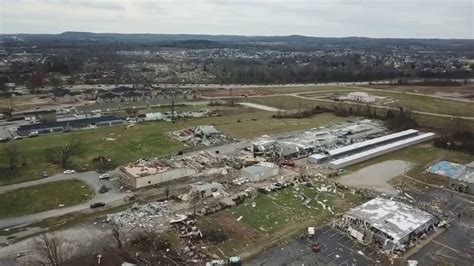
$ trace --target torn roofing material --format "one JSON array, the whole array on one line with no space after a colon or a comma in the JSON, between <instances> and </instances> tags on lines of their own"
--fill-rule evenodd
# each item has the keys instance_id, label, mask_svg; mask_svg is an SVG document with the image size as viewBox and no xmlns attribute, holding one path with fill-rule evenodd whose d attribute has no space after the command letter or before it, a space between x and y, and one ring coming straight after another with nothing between
<instances>
[{"instance_id":1,"label":"torn roofing material","mask_svg":"<svg viewBox=\"0 0 474 266\"><path fill-rule=\"evenodd\" d=\"M378 197L377 197L348 211L347 216L365 221L371 226L383 232L392 237L394 241L398 241L409 235L412 232L423 226L427 223L433 220L435 216L427 212L421 210L411 205L401 202Z\"/></svg>"}]
</instances>

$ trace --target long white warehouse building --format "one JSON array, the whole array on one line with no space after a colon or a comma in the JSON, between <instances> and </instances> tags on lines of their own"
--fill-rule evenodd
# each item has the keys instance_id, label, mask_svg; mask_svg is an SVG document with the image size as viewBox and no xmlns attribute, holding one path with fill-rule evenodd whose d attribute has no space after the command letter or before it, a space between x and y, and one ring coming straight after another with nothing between
<instances>
[{"instance_id":1,"label":"long white warehouse building","mask_svg":"<svg viewBox=\"0 0 474 266\"><path fill-rule=\"evenodd\" d=\"M330 162L329 167L333 169L338 169L352 165L375 157L394 151L401 149L433 139L436 135L433 133L426 133L417 136L406 139L401 140L396 142L381 146L362 152L349 156L336 160Z\"/></svg>"},{"instance_id":2,"label":"long white warehouse building","mask_svg":"<svg viewBox=\"0 0 474 266\"><path fill-rule=\"evenodd\" d=\"M418 130L412 129L407 130L391 134L380 137L349 145L327 151L330 157L349 155L351 153L359 152L363 149L367 149L373 146L385 144L388 142L393 142L410 137L418 135Z\"/></svg>"}]
</instances>

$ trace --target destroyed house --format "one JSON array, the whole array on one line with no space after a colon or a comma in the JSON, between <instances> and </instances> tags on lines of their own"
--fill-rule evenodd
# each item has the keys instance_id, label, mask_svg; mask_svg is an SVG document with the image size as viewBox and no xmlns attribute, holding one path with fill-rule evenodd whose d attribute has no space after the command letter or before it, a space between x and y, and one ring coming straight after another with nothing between
<instances>
[{"instance_id":1,"label":"destroyed house","mask_svg":"<svg viewBox=\"0 0 474 266\"><path fill-rule=\"evenodd\" d=\"M407 245L415 238L420 236L433 228L437 220L435 216L406 203L378 197L348 211L344 217L345 223L348 234L365 244L376 244L384 250L388 252L392 252L396 250L404 250Z\"/></svg>"},{"instance_id":2,"label":"destroyed house","mask_svg":"<svg viewBox=\"0 0 474 266\"><path fill-rule=\"evenodd\" d=\"M213 126L199 126L195 128L194 132L197 134L204 136L210 136L218 134L222 134Z\"/></svg>"}]
</instances>

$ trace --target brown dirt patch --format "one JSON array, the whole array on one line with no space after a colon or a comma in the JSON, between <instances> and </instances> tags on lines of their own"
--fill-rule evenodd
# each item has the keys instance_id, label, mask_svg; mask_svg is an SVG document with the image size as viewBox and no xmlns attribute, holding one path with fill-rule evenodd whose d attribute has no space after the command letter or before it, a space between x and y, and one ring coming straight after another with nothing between
<instances>
[{"instance_id":1,"label":"brown dirt patch","mask_svg":"<svg viewBox=\"0 0 474 266\"><path fill-rule=\"evenodd\" d=\"M235 237L249 241L254 241L258 239L260 235L256 230L237 221L229 212L225 211L221 211L211 216L212 219L215 224L223 229L228 232L230 236Z\"/></svg>"}]
</instances>

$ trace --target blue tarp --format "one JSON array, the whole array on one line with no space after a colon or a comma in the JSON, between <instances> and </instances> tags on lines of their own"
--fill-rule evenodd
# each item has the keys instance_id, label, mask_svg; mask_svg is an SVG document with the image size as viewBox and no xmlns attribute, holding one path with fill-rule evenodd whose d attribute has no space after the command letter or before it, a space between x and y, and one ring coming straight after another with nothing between
<instances>
[{"instance_id":1,"label":"blue tarp","mask_svg":"<svg viewBox=\"0 0 474 266\"><path fill-rule=\"evenodd\" d=\"M426 170L427 172L439 175L446 176L452 178L456 178L460 176L465 173L466 169L466 166L459 164L447 161L441 161L431 166Z\"/></svg>"}]
</instances>

